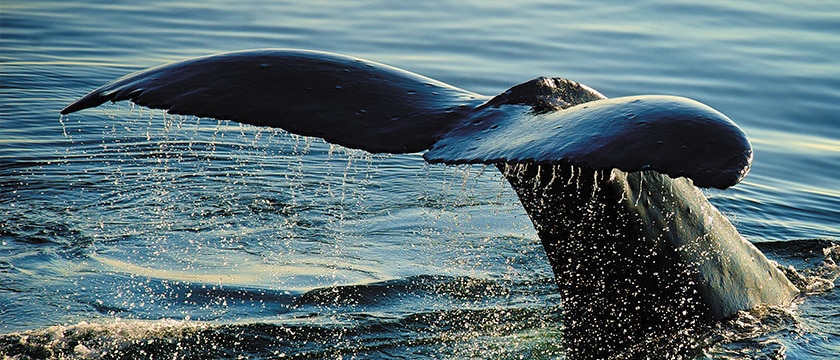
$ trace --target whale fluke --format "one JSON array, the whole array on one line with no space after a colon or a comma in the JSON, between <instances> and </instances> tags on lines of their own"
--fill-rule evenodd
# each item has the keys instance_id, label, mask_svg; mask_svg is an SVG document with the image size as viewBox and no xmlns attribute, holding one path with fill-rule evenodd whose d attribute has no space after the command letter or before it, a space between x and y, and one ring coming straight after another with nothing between
<instances>
[{"instance_id":1,"label":"whale fluke","mask_svg":"<svg viewBox=\"0 0 840 360\"><path fill-rule=\"evenodd\" d=\"M510 183L537 230L563 298L566 358L657 357L681 357L693 346L689 341L664 354L663 349L643 349L653 339L682 335L761 304L776 305L791 302L799 290L714 207L696 186L726 188L741 181L751 166L752 150L745 133L726 116L696 101L674 96L634 96L609 99L584 85L566 79L541 77L515 86L491 98L386 65L329 53L293 50L256 50L222 54L178 62L131 74L100 87L62 110L63 115L111 101L129 100L147 107L166 109L171 113L225 119L250 124L283 128L297 134L320 137L333 143L374 152L404 153L428 150L423 157L431 163L483 163L496 165Z\"/></svg>"},{"instance_id":2,"label":"whale fluke","mask_svg":"<svg viewBox=\"0 0 840 360\"><path fill-rule=\"evenodd\" d=\"M346 56L314 51L267 49L233 52L176 62L133 73L98 88L62 110L66 114L97 106L107 101L129 100L143 106L166 110L170 113L206 117L279 128L301 135L320 137L332 143L376 153L409 153L431 149L424 157L431 163L519 163L570 164L600 169L618 168L625 171L654 170L675 177L688 177L699 187L726 188L739 182L749 170L753 152L744 132L724 115L696 101L672 96L642 96L607 99L593 91L583 92L568 91L567 87L582 86L564 79L540 78L516 86L493 99L416 74L386 65ZM597 94L584 99L568 98L575 94Z\"/></svg>"}]
</instances>

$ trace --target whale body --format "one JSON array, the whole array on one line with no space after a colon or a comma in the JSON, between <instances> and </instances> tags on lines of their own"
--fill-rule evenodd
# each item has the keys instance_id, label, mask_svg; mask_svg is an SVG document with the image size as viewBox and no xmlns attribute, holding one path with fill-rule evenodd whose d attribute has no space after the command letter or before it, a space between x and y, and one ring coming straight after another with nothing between
<instances>
[{"instance_id":1,"label":"whale body","mask_svg":"<svg viewBox=\"0 0 840 360\"><path fill-rule=\"evenodd\" d=\"M789 303L798 293L796 287L711 204L697 187L727 188L744 179L752 162L752 149L744 132L722 113L693 100L672 96L633 96L609 99L585 85L566 79L541 77L516 86L494 97L481 95L394 67L347 56L306 50L264 49L219 54L167 64L130 74L92 91L61 111L64 115L112 101L129 100L137 104L178 114L201 116L277 128L376 153L408 153L424 151L427 162L450 164L478 163L495 165L511 184L538 232L564 300L564 344L569 358L600 358L645 352L645 342L705 326L761 304L776 305Z\"/></svg>"}]
</instances>

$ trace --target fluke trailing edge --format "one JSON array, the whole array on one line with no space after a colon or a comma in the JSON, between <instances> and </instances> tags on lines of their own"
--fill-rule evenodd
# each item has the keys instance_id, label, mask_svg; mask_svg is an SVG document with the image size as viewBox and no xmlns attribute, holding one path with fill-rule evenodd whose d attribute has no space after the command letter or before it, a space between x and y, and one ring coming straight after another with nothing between
<instances>
[{"instance_id":1,"label":"fluke trailing edge","mask_svg":"<svg viewBox=\"0 0 840 360\"><path fill-rule=\"evenodd\" d=\"M538 231L564 299L564 340L568 358L598 358L642 350L638 344L716 321L761 304L784 304L798 294L796 288L710 204L696 186L724 188L737 184L749 171L753 150L743 131L723 114L694 100L672 96L634 96L609 99L582 84L559 78L538 78L516 86L495 97L484 96L406 71L378 63L335 54L297 50L252 50L215 55L163 65L125 76L97 89L60 111L67 114L110 101L125 100L177 114L202 116L273 127L372 152L400 153L426 151L424 158L431 163L479 163L496 165L512 185Z\"/></svg>"}]
</instances>

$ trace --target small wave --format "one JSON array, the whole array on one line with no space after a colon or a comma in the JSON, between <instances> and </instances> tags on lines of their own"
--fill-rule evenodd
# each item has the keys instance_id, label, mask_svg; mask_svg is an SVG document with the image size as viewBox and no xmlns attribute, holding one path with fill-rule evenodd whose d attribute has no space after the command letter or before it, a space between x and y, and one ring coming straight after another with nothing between
<instances>
[{"instance_id":1,"label":"small wave","mask_svg":"<svg viewBox=\"0 0 840 360\"><path fill-rule=\"evenodd\" d=\"M812 239L810 240L797 240L761 243L755 244L764 252L786 265L777 266L799 290L804 295L814 295L831 291L835 286L835 282L840 276L840 267L838 263L840 259L840 242L827 239Z\"/></svg>"},{"instance_id":2,"label":"small wave","mask_svg":"<svg viewBox=\"0 0 840 360\"><path fill-rule=\"evenodd\" d=\"M707 349L704 354L705 358L760 359L784 359L787 346L781 339L793 329L799 328L799 322L794 310L795 306L760 306L748 311L740 311L733 317L717 324L707 339L707 343L716 345Z\"/></svg>"},{"instance_id":3,"label":"small wave","mask_svg":"<svg viewBox=\"0 0 840 360\"><path fill-rule=\"evenodd\" d=\"M94 323L82 322L72 325L59 325L32 331L0 335L0 353L15 359L101 358L136 358L149 357L158 351L153 351L158 345L170 342L175 339L188 337L201 331L205 326L201 324L182 321L166 320L153 321L131 320L115 320L107 323Z\"/></svg>"},{"instance_id":4,"label":"small wave","mask_svg":"<svg viewBox=\"0 0 840 360\"><path fill-rule=\"evenodd\" d=\"M471 300L475 301L499 298L508 299L515 295L521 295L526 287L532 292L543 292L549 294L555 292L555 284L547 279L543 282L524 282L510 283L501 281L458 276L428 275L419 275L405 278L360 285L337 286L314 289L303 294L294 302L298 305L371 305L387 303L389 301L402 301L401 298L409 296L420 297L428 296L445 297L460 301ZM538 286L543 289L534 288Z\"/></svg>"},{"instance_id":5,"label":"small wave","mask_svg":"<svg viewBox=\"0 0 840 360\"><path fill-rule=\"evenodd\" d=\"M16 359L136 359L159 358L196 359L217 358L281 358L306 359L339 358L343 356L386 359L399 358L436 358L440 356L466 357L491 354L511 358L537 351L544 357L560 355L557 338L560 307L541 308L525 308L433 311L396 318L364 313L301 319L284 323L215 324L169 320L150 321L117 319L102 323L81 322L73 325L59 326L19 333L0 335L0 353ZM511 338L523 340L513 342L521 345L510 345Z\"/></svg>"}]
</instances>

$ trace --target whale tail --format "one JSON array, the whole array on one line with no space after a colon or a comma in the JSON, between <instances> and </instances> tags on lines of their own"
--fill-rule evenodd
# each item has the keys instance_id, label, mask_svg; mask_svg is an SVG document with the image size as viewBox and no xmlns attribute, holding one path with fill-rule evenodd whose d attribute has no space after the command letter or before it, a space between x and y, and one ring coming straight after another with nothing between
<instances>
[{"instance_id":1,"label":"whale tail","mask_svg":"<svg viewBox=\"0 0 840 360\"><path fill-rule=\"evenodd\" d=\"M744 132L724 115L696 101L672 96L642 96L607 99L593 90L574 82L562 79L540 78L518 85L493 99L416 74L382 64L329 53L295 50L250 50L204 57L163 65L128 75L98 88L62 110L63 115L112 101L128 100L146 107L164 109L173 114L192 115L280 128L301 135L319 137L336 144L377 153L407 153L428 150L424 158L431 163L521 163L568 164L598 169L618 168L625 171L654 170L675 177L691 178L696 186L724 188L734 185L746 175L752 159L752 150Z\"/></svg>"},{"instance_id":2,"label":"whale tail","mask_svg":"<svg viewBox=\"0 0 840 360\"><path fill-rule=\"evenodd\" d=\"M493 98L486 97L389 66L331 54L286 50L262 50L222 54L174 63L135 73L102 86L61 111L64 115L110 101L126 100L178 114L193 115L274 127L373 152L415 152L428 150L423 157L431 163L494 163L507 178L535 226L564 297L565 340L568 358L607 357L652 339L720 319L762 303L778 304L790 301L798 290L722 216L689 181L677 180L647 170L691 179L696 186L724 188L738 183L749 169L753 152L744 132L724 115L696 101L672 96L636 96L610 99L574 81L542 77L516 86Z\"/></svg>"}]
</instances>

